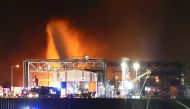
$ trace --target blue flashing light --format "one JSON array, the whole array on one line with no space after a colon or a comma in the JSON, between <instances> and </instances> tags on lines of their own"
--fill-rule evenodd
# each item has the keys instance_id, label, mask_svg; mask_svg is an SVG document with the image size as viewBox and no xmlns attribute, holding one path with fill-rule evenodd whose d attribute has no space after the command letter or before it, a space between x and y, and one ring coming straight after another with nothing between
<instances>
[{"instance_id":1,"label":"blue flashing light","mask_svg":"<svg viewBox=\"0 0 190 109\"><path fill-rule=\"evenodd\" d=\"M66 82L61 82L61 88L66 89Z\"/></svg>"},{"instance_id":2,"label":"blue flashing light","mask_svg":"<svg viewBox=\"0 0 190 109\"><path fill-rule=\"evenodd\" d=\"M21 109L39 109L41 108L30 106L26 106Z\"/></svg>"}]
</instances>

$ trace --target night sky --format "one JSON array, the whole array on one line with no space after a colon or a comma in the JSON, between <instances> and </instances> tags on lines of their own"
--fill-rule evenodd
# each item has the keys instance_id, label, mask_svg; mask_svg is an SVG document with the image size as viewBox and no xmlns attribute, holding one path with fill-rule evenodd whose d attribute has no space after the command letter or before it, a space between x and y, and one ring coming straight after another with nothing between
<instances>
[{"instance_id":1,"label":"night sky","mask_svg":"<svg viewBox=\"0 0 190 109\"><path fill-rule=\"evenodd\" d=\"M98 44L96 49L101 53L97 53L97 57L104 57L110 60L119 61L121 57L126 56L133 60L152 61L159 61L186 62L190 63L190 12L188 0L140 0L86 0L61 0L53 1L45 0L43 1L33 1L29 2L27 1L17 2L1 1L0 4L0 72L0 84L3 84L10 80L10 66L19 63L22 67L22 60L30 58L38 58L42 59L45 58L47 46L47 38L46 27L49 21L54 18L68 18L74 27L83 33L86 40ZM15 84L21 85L22 79L22 68L21 68L14 71L15 75Z\"/></svg>"}]
</instances>

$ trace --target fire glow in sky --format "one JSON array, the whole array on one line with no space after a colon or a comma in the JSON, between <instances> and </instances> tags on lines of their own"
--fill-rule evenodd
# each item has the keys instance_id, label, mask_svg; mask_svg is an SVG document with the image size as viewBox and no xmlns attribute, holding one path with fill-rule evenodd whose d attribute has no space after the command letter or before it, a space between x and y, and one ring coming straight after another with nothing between
<instances>
[{"instance_id":1,"label":"fire glow in sky","mask_svg":"<svg viewBox=\"0 0 190 109\"><path fill-rule=\"evenodd\" d=\"M48 41L46 58L49 59L56 59L72 57L80 57L86 55L97 57L95 56L99 55L104 54L105 48L106 45L102 43L102 44L97 43L96 41L87 37L88 36L84 37L84 34L78 30L71 24L69 20L63 19L53 19L48 23L47 28L48 37L47 41ZM98 45L102 46L100 47L96 46Z\"/></svg>"},{"instance_id":2,"label":"fire glow in sky","mask_svg":"<svg viewBox=\"0 0 190 109\"><path fill-rule=\"evenodd\" d=\"M1 15L0 19L1 25L0 38L0 70L1 74L0 83L6 83L10 82L10 66L17 64L22 65L22 61L26 59L42 59L47 58L51 59L66 58L73 56L82 56L87 55L91 57L98 57L117 62L123 57L129 57L130 59L146 61L173 61L186 62L190 63L189 57L190 53L189 46L190 46L189 39L190 34L189 27L190 23L189 8L188 0L184 1L161 0L157 1L150 0L146 1L112 0L96 0L92 2L91 0L75 1L64 0L50 1L46 0L45 2L33 1L12 2L6 1L1 2L0 7ZM14 74L15 80L20 80L22 77L22 68L15 70ZM57 17L65 19L53 19L49 21L49 19Z\"/></svg>"},{"instance_id":3,"label":"fire glow in sky","mask_svg":"<svg viewBox=\"0 0 190 109\"><path fill-rule=\"evenodd\" d=\"M79 40L80 36L81 35L79 31L78 31L70 25L70 23L66 20L56 19L51 21L50 21L47 27L48 39L47 56L45 56L49 59L57 59L65 57L80 56L84 55L84 49L83 49Z\"/></svg>"}]
</instances>

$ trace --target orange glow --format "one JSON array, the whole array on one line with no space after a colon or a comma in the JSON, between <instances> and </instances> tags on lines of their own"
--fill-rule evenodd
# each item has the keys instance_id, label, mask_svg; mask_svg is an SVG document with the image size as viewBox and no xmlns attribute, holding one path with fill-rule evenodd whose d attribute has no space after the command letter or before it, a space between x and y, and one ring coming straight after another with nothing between
<instances>
[{"instance_id":1,"label":"orange glow","mask_svg":"<svg viewBox=\"0 0 190 109\"><path fill-rule=\"evenodd\" d=\"M156 79L156 82L159 82L159 79Z\"/></svg>"},{"instance_id":2,"label":"orange glow","mask_svg":"<svg viewBox=\"0 0 190 109\"><path fill-rule=\"evenodd\" d=\"M72 25L65 20L55 19L51 21L50 21L47 27L48 39L48 43L47 58L57 58L79 56L83 56L84 54L84 50L82 46L81 45L80 40L82 35L81 34L81 33L71 26Z\"/></svg>"},{"instance_id":3,"label":"orange glow","mask_svg":"<svg viewBox=\"0 0 190 109\"><path fill-rule=\"evenodd\" d=\"M96 82L89 82L89 86L88 90L89 92L93 92L96 91Z\"/></svg>"},{"instance_id":4,"label":"orange glow","mask_svg":"<svg viewBox=\"0 0 190 109\"><path fill-rule=\"evenodd\" d=\"M76 29L69 21L70 20L60 19L51 19L47 26L48 40L47 45L48 43L47 49L47 53L46 58L49 59L56 59L74 57L82 57L86 55L88 55L91 57L100 57L105 56L105 54L107 47L105 43L101 43L97 41L99 41L99 39L95 39L95 37L88 37L82 32Z\"/></svg>"},{"instance_id":5,"label":"orange glow","mask_svg":"<svg viewBox=\"0 0 190 109\"><path fill-rule=\"evenodd\" d=\"M48 41L47 50L46 58L49 59L59 59L60 58L56 48L55 45L53 37L52 30L49 24L47 27L48 38L47 41Z\"/></svg>"}]
</instances>

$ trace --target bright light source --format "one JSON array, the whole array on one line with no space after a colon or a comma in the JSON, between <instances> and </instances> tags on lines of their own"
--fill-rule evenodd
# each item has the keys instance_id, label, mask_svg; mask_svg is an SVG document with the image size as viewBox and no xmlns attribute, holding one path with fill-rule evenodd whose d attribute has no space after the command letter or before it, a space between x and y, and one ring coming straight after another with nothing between
<instances>
[{"instance_id":1,"label":"bright light source","mask_svg":"<svg viewBox=\"0 0 190 109\"><path fill-rule=\"evenodd\" d=\"M159 82L159 79L156 79L156 82Z\"/></svg>"},{"instance_id":2,"label":"bright light source","mask_svg":"<svg viewBox=\"0 0 190 109\"><path fill-rule=\"evenodd\" d=\"M49 94L56 94L56 91L53 91L51 88L49 92L51 93Z\"/></svg>"},{"instance_id":3,"label":"bright light source","mask_svg":"<svg viewBox=\"0 0 190 109\"><path fill-rule=\"evenodd\" d=\"M140 68L140 64L138 63L134 63L133 66L134 69L137 70Z\"/></svg>"},{"instance_id":4,"label":"bright light source","mask_svg":"<svg viewBox=\"0 0 190 109\"><path fill-rule=\"evenodd\" d=\"M140 99L140 96L134 95L131 97L134 99Z\"/></svg>"},{"instance_id":5,"label":"bright light source","mask_svg":"<svg viewBox=\"0 0 190 109\"><path fill-rule=\"evenodd\" d=\"M118 79L118 76L115 76L115 79Z\"/></svg>"},{"instance_id":6,"label":"bright light source","mask_svg":"<svg viewBox=\"0 0 190 109\"><path fill-rule=\"evenodd\" d=\"M28 97L31 98L34 96L31 94L29 94Z\"/></svg>"},{"instance_id":7,"label":"bright light source","mask_svg":"<svg viewBox=\"0 0 190 109\"><path fill-rule=\"evenodd\" d=\"M121 63L122 72L125 72L127 67L127 64L124 62Z\"/></svg>"},{"instance_id":8,"label":"bright light source","mask_svg":"<svg viewBox=\"0 0 190 109\"><path fill-rule=\"evenodd\" d=\"M63 98L66 94L66 89L61 89L61 95Z\"/></svg>"},{"instance_id":9,"label":"bright light source","mask_svg":"<svg viewBox=\"0 0 190 109\"><path fill-rule=\"evenodd\" d=\"M36 96L38 99L39 95L40 94L35 94L35 98Z\"/></svg>"},{"instance_id":10,"label":"bright light source","mask_svg":"<svg viewBox=\"0 0 190 109\"><path fill-rule=\"evenodd\" d=\"M74 89L70 87L67 88L67 93L72 94L74 93Z\"/></svg>"},{"instance_id":11,"label":"bright light source","mask_svg":"<svg viewBox=\"0 0 190 109\"><path fill-rule=\"evenodd\" d=\"M133 84L131 82L127 81L125 83L127 89L129 90L133 89Z\"/></svg>"},{"instance_id":12,"label":"bright light source","mask_svg":"<svg viewBox=\"0 0 190 109\"><path fill-rule=\"evenodd\" d=\"M51 70L51 65L48 65L47 68L49 70Z\"/></svg>"},{"instance_id":13,"label":"bright light source","mask_svg":"<svg viewBox=\"0 0 190 109\"><path fill-rule=\"evenodd\" d=\"M89 58L89 56L86 55L85 58L87 61Z\"/></svg>"},{"instance_id":14,"label":"bright light source","mask_svg":"<svg viewBox=\"0 0 190 109\"><path fill-rule=\"evenodd\" d=\"M30 107L28 106L25 107L21 109L30 109Z\"/></svg>"},{"instance_id":15,"label":"bright light source","mask_svg":"<svg viewBox=\"0 0 190 109\"><path fill-rule=\"evenodd\" d=\"M126 57L122 57L121 60L124 61L129 61L129 58Z\"/></svg>"},{"instance_id":16,"label":"bright light source","mask_svg":"<svg viewBox=\"0 0 190 109\"><path fill-rule=\"evenodd\" d=\"M40 109L36 107L24 106L26 107L21 108L24 109Z\"/></svg>"},{"instance_id":17,"label":"bright light source","mask_svg":"<svg viewBox=\"0 0 190 109\"><path fill-rule=\"evenodd\" d=\"M54 84L54 88L55 87L59 89L61 89L61 84L58 82Z\"/></svg>"},{"instance_id":18,"label":"bright light source","mask_svg":"<svg viewBox=\"0 0 190 109\"><path fill-rule=\"evenodd\" d=\"M121 65L122 68L125 68L126 67L126 63L124 62L122 62Z\"/></svg>"},{"instance_id":19,"label":"bright light source","mask_svg":"<svg viewBox=\"0 0 190 109\"><path fill-rule=\"evenodd\" d=\"M155 79L158 79L158 76L156 76Z\"/></svg>"},{"instance_id":20,"label":"bright light source","mask_svg":"<svg viewBox=\"0 0 190 109\"><path fill-rule=\"evenodd\" d=\"M151 87L145 87L145 90L146 92L150 92L151 91Z\"/></svg>"},{"instance_id":21,"label":"bright light source","mask_svg":"<svg viewBox=\"0 0 190 109\"><path fill-rule=\"evenodd\" d=\"M19 68L19 65L15 65L16 68Z\"/></svg>"}]
</instances>

